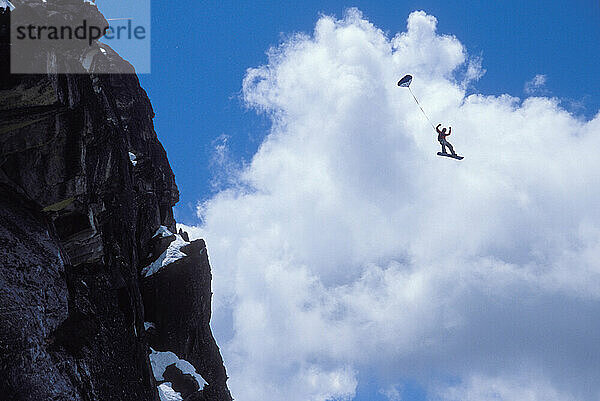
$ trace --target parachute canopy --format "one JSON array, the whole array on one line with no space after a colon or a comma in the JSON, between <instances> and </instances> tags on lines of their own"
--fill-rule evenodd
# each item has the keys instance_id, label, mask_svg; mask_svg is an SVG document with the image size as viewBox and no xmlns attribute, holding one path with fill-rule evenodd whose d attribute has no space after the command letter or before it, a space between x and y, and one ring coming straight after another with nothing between
<instances>
[{"instance_id":1,"label":"parachute canopy","mask_svg":"<svg viewBox=\"0 0 600 401\"><path fill-rule=\"evenodd\" d=\"M398 86L403 87L409 87L412 81L412 78L414 78L410 75L406 75L398 82Z\"/></svg>"}]
</instances>

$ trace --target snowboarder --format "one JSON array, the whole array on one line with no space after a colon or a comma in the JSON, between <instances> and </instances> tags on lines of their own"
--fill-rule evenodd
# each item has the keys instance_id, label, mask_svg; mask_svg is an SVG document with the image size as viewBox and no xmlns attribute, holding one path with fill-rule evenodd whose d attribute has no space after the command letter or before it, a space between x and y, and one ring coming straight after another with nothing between
<instances>
[{"instance_id":1,"label":"snowboarder","mask_svg":"<svg viewBox=\"0 0 600 401\"><path fill-rule=\"evenodd\" d=\"M451 135L451 127L448 128L448 132L446 135L446 128L442 128L442 130L440 130L441 123L437 125L436 130L438 134L438 142L441 144L442 148L442 154L447 154L446 151L446 147L450 148L451 153L453 156L457 156L453 148L453 147L446 139L447 136Z\"/></svg>"},{"instance_id":2,"label":"snowboarder","mask_svg":"<svg viewBox=\"0 0 600 401\"><path fill-rule=\"evenodd\" d=\"M421 106L419 102L413 93L410 87L413 78L412 75L406 75L396 84L400 87L403 87L408 89L416 103L425 117L432 127L438 134L438 140L442 147L442 152L438 152L437 155L442 156L453 158L461 161L464 157L456 154L452 145L445 138L451 134L451 128L450 126L446 135L446 128L440 129L441 123L436 127L433 126L433 124ZM446 146L450 149L451 154L446 153Z\"/></svg>"}]
</instances>

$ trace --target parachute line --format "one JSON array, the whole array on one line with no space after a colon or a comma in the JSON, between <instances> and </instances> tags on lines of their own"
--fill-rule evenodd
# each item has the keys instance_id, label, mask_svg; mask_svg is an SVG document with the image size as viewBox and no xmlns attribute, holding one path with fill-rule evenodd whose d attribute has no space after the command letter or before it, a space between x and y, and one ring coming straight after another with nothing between
<instances>
[{"instance_id":1,"label":"parachute line","mask_svg":"<svg viewBox=\"0 0 600 401\"><path fill-rule=\"evenodd\" d=\"M411 86L406 86L409 90L413 98L417 104L423 114L431 125L435 132L435 130L436 130L434 125L429 118L421 106L419 102L412 91L410 87Z\"/></svg>"}]
</instances>

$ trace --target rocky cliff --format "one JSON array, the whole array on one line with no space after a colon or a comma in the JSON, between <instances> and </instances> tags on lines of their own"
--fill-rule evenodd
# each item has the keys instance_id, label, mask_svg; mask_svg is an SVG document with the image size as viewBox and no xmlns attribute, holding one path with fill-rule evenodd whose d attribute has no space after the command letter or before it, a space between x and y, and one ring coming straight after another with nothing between
<instances>
[{"instance_id":1,"label":"rocky cliff","mask_svg":"<svg viewBox=\"0 0 600 401\"><path fill-rule=\"evenodd\" d=\"M42 49L34 62L49 64L47 75L10 75L9 11L0 9L0 389L1 399L16 401L68 400L137 401L168 399L227 401L232 399L226 384L227 377L220 352L210 330L211 273L204 241L188 242L185 233L177 234L172 209L179 197L170 164L153 128L153 109L131 66L106 45L95 43L95 53L82 64L77 54L67 60L77 74L52 74L50 51ZM91 20L103 18L94 6L80 1L31 1L21 7L30 7L44 19L45 13L84 14ZM118 67L123 74L97 74L95 69L104 62Z\"/></svg>"}]
</instances>

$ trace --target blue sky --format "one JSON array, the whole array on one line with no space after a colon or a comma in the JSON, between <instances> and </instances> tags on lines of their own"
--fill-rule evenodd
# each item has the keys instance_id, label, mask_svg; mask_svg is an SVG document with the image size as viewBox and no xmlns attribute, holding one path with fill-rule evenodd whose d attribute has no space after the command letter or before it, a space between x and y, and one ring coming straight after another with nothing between
<instances>
[{"instance_id":1,"label":"blue sky","mask_svg":"<svg viewBox=\"0 0 600 401\"><path fill-rule=\"evenodd\" d=\"M356 6L377 26L392 35L404 29L407 16L413 10L423 10L438 17L438 32L457 36L471 55L481 55L486 73L474 86L478 92L488 94L508 93L523 98L523 85L537 74L547 75L547 87L552 95L565 100L565 106L588 118L600 109L600 80L596 79L597 65L596 57L600 52L600 7L597 1L575 0L566 5L558 1L473 1L453 2L425 1L288 1L274 2L202 1L152 2L152 74L141 76L142 85L147 91L157 112L155 126L169 155L181 193L181 201L176 210L178 219L190 223L195 222L195 204L209 195L210 173L207 160L211 155L213 141L223 134L228 135L233 155L248 160L254 153L269 127L268 121L245 109L239 99L241 83L247 68L266 63L265 51L293 32L311 32L320 13L339 16L349 7ZM105 0L99 0L100 9Z\"/></svg>"},{"instance_id":2,"label":"blue sky","mask_svg":"<svg viewBox=\"0 0 600 401\"><path fill-rule=\"evenodd\" d=\"M151 56L152 36L151 11L151 4L145 0L131 0L125 3L115 0L103 0L97 4L108 20L113 32L100 40L109 45L136 67L136 72L147 74L151 72L152 62ZM138 36L134 35L138 28Z\"/></svg>"},{"instance_id":3,"label":"blue sky","mask_svg":"<svg viewBox=\"0 0 600 401\"><path fill-rule=\"evenodd\" d=\"M530 1L396 1L214 2L152 2L152 73L139 77L154 106L156 131L167 151L182 196L175 215L193 235L206 238L213 267L214 314L213 327L228 366L234 396L241 400L264 400L270 389L291 389L281 399L322 399L324 394L343 396L354 387L356 401L419 401L427 399L520 401L526 396L536 400L592 400L598 393L598 324L588 318L600 312L600 278L594 266L600 255L600 217L596 212L598 163L592 149L598 142L600 95L596 57L600 52L600 7L597 1L552 2ZM437 144L421 134L426 125L411 99L394 85L403 72L415 75L414 89L435 120L454 124L453 144L467 157L461 164L440 164L434 154ZM472 61L480 57L485 74L467 86L466 94L444 74L465 67L457 49L460 43ZM366 21L384 31L402 59L390 59L376 48L383 39ZM341 65L340 74L354 70L352 90L340 91L337 74L327 75ZM210 186L215 176L254 188L256 192ZM303 38L296 48L290 36L297 32L312 34L319 19L319 38ZM269 61L265 51L284 42L290 45ZM227 136L225 163L215 162L223 136ZM286 111L288 118L256 113L260 110ZM197 203L205 201L203 223L195 216ZM391 39L406 30L409 14L414 25L407 36ZM248 68L270 67L251 71L252 79L241 89ZM121 10L111 8L106 17L122 17ZM344 14L349 7L357 7L363 15ZM230 174L243 163L242 178ZM322 14L334 16L333 28ZM579 373L565 378L564 369Z\"/></svg>"}]
</instances>

